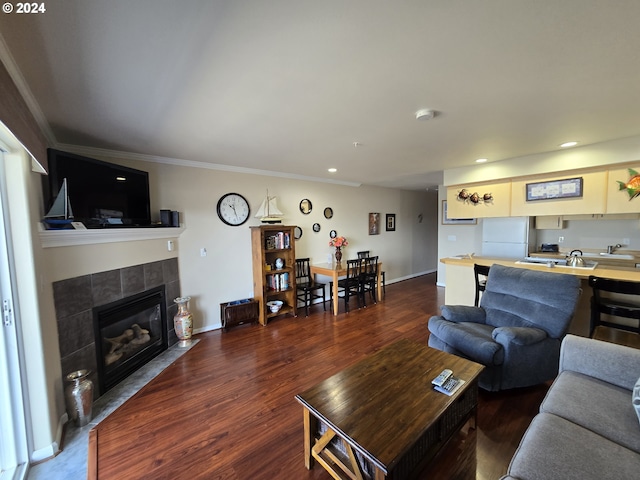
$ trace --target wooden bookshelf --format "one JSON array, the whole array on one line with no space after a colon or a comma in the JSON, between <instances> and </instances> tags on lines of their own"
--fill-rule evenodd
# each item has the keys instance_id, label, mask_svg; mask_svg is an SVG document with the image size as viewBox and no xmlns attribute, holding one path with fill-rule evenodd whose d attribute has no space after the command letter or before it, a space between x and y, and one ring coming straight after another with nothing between
<instances>
[{"instance_id":1,"label":"wooden bookshelf","mask_svg":"<svg viewBox=\"0 0 640 480\"><path fill-rule=\"evenodd\" d=\"M294 230L295 226L286 226L278 224L251 227L252 254L254 292L254 299L260 301L259 312L259 323L265 325L274 317L288 314L297 315L296 305L295 250ZM267 305L270 300L283 300L283 307L276 313L272 313ZM281 259L283 263L282 268L277 268L277 259Z\"/></svg>"}]
</instances>

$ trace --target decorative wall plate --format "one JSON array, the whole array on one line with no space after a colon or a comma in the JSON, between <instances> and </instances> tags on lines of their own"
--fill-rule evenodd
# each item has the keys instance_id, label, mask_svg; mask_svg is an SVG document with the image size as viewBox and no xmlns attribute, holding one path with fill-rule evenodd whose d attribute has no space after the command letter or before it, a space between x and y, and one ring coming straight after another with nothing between
<instances>
[{"instance_id":1,"label":"decorative wall plate","mask_svg":"<svg viewBox=\"0 0 640 480\"><path fill-rule=\"evenodd\" d=\"M331 230L329 235L332 239L337 237L337 233L336 230Z\"/></svg>"},{"instance_id":2,"label":"decorative wall plate","mask_svg":"<svg viewBox=\"0 0 640 480\"><path fill-rule=\"evenodd\" d=\"M301 238L303 234L303 231L301 227L297 226L296 226L294 230L294 237L296 240Z\"/></svg>"},{"instance_id":3,"label":"decorative wall plate","mask_svg":"<svg viewBox=\"0 0 640 480\"><path fill-rule=\"evenodd\" d=\"M333 211L331 207L326 207L324 210L324 215L326 219L329 219L333 217Z\"/></svg>"},{"instance_id":4,"label":"decorative wall plate","mask_svg":"<svg viewBox=\"0 0 640 480\"><path fill-rule=\"evenodd\" d=\"M308 215L312 210L312 205L311 201L307 199L302 199L299 205L300 212L306 215Z\"/></svg>"},{"instance_id":5,"label":"decorative wall plate","mask_svg":"<svg viewBox=\"0 0 640 480\"><path fill-rule=\"evenodd\" d=\"M313 231L317 233L318 232L319 232L321 228L319 223L315 223L313 226Z\"/></svg>"}]
</instances>

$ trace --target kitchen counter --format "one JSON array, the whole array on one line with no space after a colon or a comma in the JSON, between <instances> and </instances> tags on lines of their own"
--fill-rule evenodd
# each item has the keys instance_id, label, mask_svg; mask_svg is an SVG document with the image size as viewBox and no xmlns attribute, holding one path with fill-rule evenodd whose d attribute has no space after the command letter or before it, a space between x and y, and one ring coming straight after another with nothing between
<instances>
[{"instance_id":1,"label":"kitchen counter","mask_svg":"<svg viewBox=\"0 0 640 480\"><path fill-rule=\"evenodd\" d=\"M535 270L548 271L554 273L575 275L582 279L587 279L591 275L621 280L640 281L640 268L630 267L624 267L609 265L604 265L600 259L595 257L584 257L590 261L594 261L599 264L593 269L583 268L559 267L549 267L545 265L541 265L518 263L514 260L474 256L470 257L466 255L455 257L447 257L439 260L446 265L454 265L468 267L473 267L474 263L482 265L490 266L495 263L518 268L525 268ZM551 258L558 258L565 259L564 255L552 255L546 254ZM542 258L543 254L535 254L536 257L541 256Z\"/></svg>"},{"instance_id":2,"label":"kitchen counter","mask_svg":"<svg viewBox=\"0 0 640 480\"><path fill-rule=\"evenodd\" d=\"M445 265L446 271L445 304L450 305L473 305L475 294L475 281L473 271L474 263L489 266L496 264L512 267L543 271L558 274L568 274L578 276L581 280L582 292L574 318L569 329L569 333L584 336L589 336L590 299L592 295L588 282L588 277L592 275L614 279L640 282L640 269L632 267L621 267L609 265L603 265L598 259L591 257L584 257L599 263L594 269L584 268L558 267L560 266L549 267L543 264L538 265L517 263L513 260L485 257L465 256L447 257L440 260Z\"/></svg>"}]
</instances>

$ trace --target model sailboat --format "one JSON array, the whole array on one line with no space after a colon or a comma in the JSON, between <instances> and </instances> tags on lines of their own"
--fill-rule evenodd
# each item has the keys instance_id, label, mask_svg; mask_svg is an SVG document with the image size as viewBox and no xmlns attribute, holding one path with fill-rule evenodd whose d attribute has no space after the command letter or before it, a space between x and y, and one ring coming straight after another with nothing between
<instances>
[{"instance_id":1,"label":"model sailboat","mask_svg":"<svg viewBox=\"0 0 640 480\"><path fill-rule=\"evenodd\" d=\"M44 217L44 222L48 224L52 228L63 228L73 221L73 214L68 195L67 186L67 180L65 177L59 192L50 210Z\"/></svg>"},{"instance_id":2,"label":"model sailboat","mask_svg":"<svg viewBox=\"0 0 640 480\"><path fill-rule=\"evenodd\" d=\"M282 217L285 215L278 209L275 195L274 197L269 197L267 190L267 195L260 206L255 216L256 218L260 218L262 223L268 223L273 224L282 222Z\"/></svg>"}]
</instances>

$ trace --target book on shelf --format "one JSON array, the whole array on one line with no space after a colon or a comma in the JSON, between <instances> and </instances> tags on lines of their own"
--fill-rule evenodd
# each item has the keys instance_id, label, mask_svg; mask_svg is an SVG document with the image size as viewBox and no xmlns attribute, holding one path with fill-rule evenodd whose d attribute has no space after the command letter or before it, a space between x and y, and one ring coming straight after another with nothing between
<instances>
[{"instance_id":1,"label":"book on shelf","mask_svg":"<svg viewBox=\"0 0 640 480\"><path fill-rule=\"evenodd\" d=\"M277 232L279 233L265 237L265 247L267 250L280 249L289 249L291 245L290 242L290 234L287 232Z\"/></svg>"},{"instance_id":2,"label":"book on shelf","mask_svg":"<svg viewBox=\"0 0 640 480\"><path fill-rule=\"evenodd\" d=\"M267 275L266 280L269 290L276 291L283 291L289 289L289 273L286 272L277 274Z\"/></svg>"}]
</instances>

